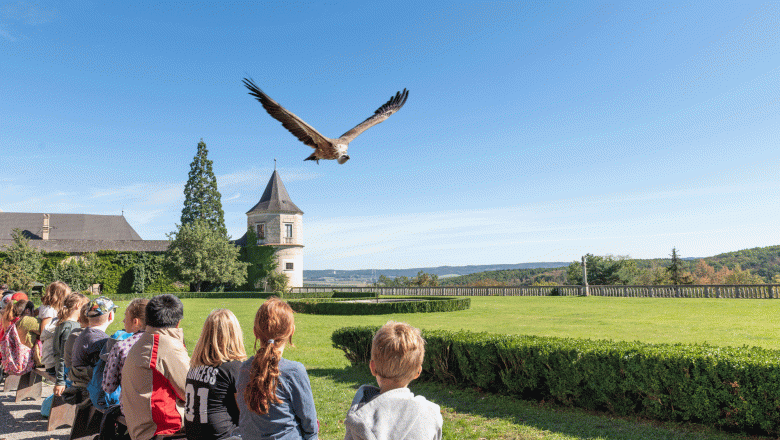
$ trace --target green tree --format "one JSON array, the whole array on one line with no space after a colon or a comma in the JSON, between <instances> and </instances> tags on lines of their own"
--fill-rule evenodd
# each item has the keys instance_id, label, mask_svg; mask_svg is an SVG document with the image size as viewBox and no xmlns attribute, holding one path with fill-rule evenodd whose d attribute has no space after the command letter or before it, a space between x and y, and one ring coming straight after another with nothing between
<instances>
[{"instance_id":1,"label":"green tree","mask_svg":"<svg viewBox=\"0 0 780 440\"><path fill-rule=\"evenodd\" d=\"M679 257L676 248L673 247L671 256L671 260L670 265L665 269L669 272L672 283L676 285L680 284L681 272L682 272Z\"/></svg>"},{"instance_id":2,"label":"green tree","mask_svg":"<svg viewBox=\"0 0 780 440\"><path fill-rule=\"evenodd\" d=\"M181 225L187 225L199 220L203 220L214 230L227 237L227 232L224 220L224 214L221 203L221 195L217 188L217 182L212 169L212 161L207 158L208 152L205 144L202 140L198 143L197 152L191 164L191 168L184 190L185 199L181 217Z\"/></svg>"},{"instance_id":3,"label":"green tree","mask_svg":"<svg viewBox=\"0 0 780 440\"><path fill-rule=\"evenodd\" d=\"M258 245L256 233L252 227L248 228L246 245L241 250L241 261L248 263L247 276L247 281L244 287L245 290L256 290L263 289L263 282L266 281L266 285L270 284L266 278L277 268L278 262L275 257L275 248L267 245Z\"/></svg>"},{"instance_id":4,"label":"green tree","mask_svg":"<svg viewBox=\"0 0 780 440\"><path fill-rule=\"evenodd\" d=\"M683 271L682 263L677 251L673 246L670 265L666 269L669 274L672 284L676 285L683 284L692 284L692 278L690 274Z\"/></svg>"},{"instance_id":5,"label":"green tree","mask_svg":"<svg viewBox=\"0 0 780 440\"><path fill-rule=\"evenodd\" d=\"M409 286L430 287L435 287L439 285L438 279L438 275L433 274L429 274L421 270L410 282Z\"/></svg>"},{"instance_id":6,"label":"green tree","mask_svg":"<svg viewBox=\"0 0 780 440\"><path fill-rule=\"evenodd\" d=\"M13 290L29 292L30 289L35 281L35 279L30 276L18 266L6 260L5 260L0 263L0 284L6 284L9 288Z\"/></svg>"},{"instance_id":7,"label":"green tree","mask_svg":"<svg viewBox=\"0 0 780 440\"><path fill-rule=\"evenodd\" d=\"M14 243L5 246L6 258L7 265L5 265L4 274L13 275L14 281L8 285L13 285L15 290L23 290L28 291L39 277L44 263L44 257L40 251L30 246L30 240L25 237L21 229L15 228L11 234Z\"/></svg>"},{"instance_id":8,"label":"green tree","mask_svg":"<svg viewBox=\"0 0 780 440\"><path fill-rule=\"evenodd\" d=\"M757 275L751 273L749 269L744 270L737 264L733 271L725 277L725 284L739 285L750 284L764 284L763 278Z\"/></svg>"},{"instance_id":9,"label":"green tree","mask_svg":"<svg viewBox=\"0 0 780 440\"><path fill-rule=\"evenodd\" d=\"M627 256L614 256L610 255L602 256L597 256L590 254L586 254L586 260L588 284L597 285L612 285L619 284L623 285L628 284L636 278L638 274L636 263ZM574 285L583 285L582 272L582 266L580 262L572 262L567 269L567 276L569 284Z\"/></svg>"},{"instance_id":10,"label":"green tree","mask_svg":"<svg viewBox=\"0 0 780 440\"><path fill-rule=\"evenodd\" d=\"M196 220L193 222L179 226L177 231L167 235L171 242L166 254L167 260L176 278L193 286L195 291L200 291L204 282L239 285L243 284L246 280L248 263L239 261L239 248L230 242L227 236L219 231L215 231L206 220Z\"/></svg>"},{"instance_id":11,"label":"green tree","mask_svg":"<svg viewBox=\"0 0 780 440\"><path fill-rule=\"evenodd\" d=\"M288 290L289 280L288 276L286 274L272 270L267 275L265 278L267 285L267 290L274 292L285 292Z\"/></svg>"}]
</instances>

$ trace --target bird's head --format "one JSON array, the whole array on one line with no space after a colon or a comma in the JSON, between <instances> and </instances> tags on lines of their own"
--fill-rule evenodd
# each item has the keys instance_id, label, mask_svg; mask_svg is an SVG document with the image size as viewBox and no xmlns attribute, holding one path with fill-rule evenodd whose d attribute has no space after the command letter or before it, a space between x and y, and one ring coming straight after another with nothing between
<instances>
[{"instance_id":1,"label":"bird's head","mask_svg":"<svg viewBox=\"0 0 780 440\"><path fill-rule=\"evenodd\" d=\"M336 159L339 164L343 164L347 162L350 158L350 156L345 154Z\"/></svg>"}]
</instances>

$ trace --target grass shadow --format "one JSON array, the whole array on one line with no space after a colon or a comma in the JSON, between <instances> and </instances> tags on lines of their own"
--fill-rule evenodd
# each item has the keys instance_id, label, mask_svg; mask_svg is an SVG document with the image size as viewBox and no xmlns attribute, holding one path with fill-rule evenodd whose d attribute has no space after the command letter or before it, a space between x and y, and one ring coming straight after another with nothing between
<instances>
[{"instance_id":1,"label":"grass shadow","mask_svg":"<svg viewBox=\"0 0 780 440\"><path fill-rule=\"evenodd\" d=\"M347 385L356 390L363 384L376 384L375 380L367 366L351 366L339 369L333 368L328 369L320 368L308 369L307 373L311 376L328 379L339 383Z\"/></svg>"},{"instance_id":2,"label":"grass shadow","mask_svg":"<svg viewBox=\"0 0 780 440\"><path fill-rule=\"evenodd\" d=\"M684 439L709 439L730 440L750 438L756 440L770 438L726 433L707 426L688 423L661 422L633 417L621 417L533 401L527 401L507 396L482 392L434 382L415 382L409 386L412 391L441 406L443 411L445 438L462 438L464 431L469 431L474 425L494 426L494 430L502 433L490 438L511 439L540 439L538 431L542 431L557 439L556 434L579 439L597 439L624 440L647 439L671 440ZM367 366L360 365L336 369L308 369L309 376L324 378L357 389L360 385L376 383Z\"/></svg>"}]
</instances>

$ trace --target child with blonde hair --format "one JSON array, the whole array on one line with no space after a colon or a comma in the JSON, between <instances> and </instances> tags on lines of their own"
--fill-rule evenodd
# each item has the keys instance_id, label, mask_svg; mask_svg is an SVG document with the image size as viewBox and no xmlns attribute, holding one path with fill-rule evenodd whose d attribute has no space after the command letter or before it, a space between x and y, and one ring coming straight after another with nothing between
<instances>
[{"instance_id":1,"label":"child with blonde hair","mask_svg":"<svg viewBox=\"0 0 780 440\"><path fill-rule=\"evenodd\" d=\"M409 383L420 376L425 350L425 343L419 330L405 323L389 321L375 335L372 341L370 368L371 372L376 378L379 388L368 385L364 385L359 388L345 419L346 433L345 440L360 439L388 440L393 439L424 440L441 439L443 421L439 406L426 400L423 396L415 396L408 388Z\"/></svg>"},{"instance_id":2,"label":"child with blonde hair","mask_svg":"<svg viewBox=\"0 0 780 440\"><path fill-rule=\"evenodd\" d=\"M310 382L305 367L300 363L282 358L285 347L292 344L292 336L296 332L292 310L288 304L276 297L272 297L263 303L256 315L253 329L256 339L255 346L260 345L253 357L242 364L238 382L238 401L240 412L239 422L242 438L250 440L271 439L317 439L319 430Z\"/></svg>"},{"instance_id":3,"label":"child with blonde hair","mask_svg":"<svg viewBox=\"0 0 780 440\"><path fill-rule=\"evenodd\" d=\"M238 438L239 409L236 397L239 371L243 362L247 358L243 342L243 334L238 320L229 309L216 309L209 314L194 349L186 381L185 396L185 431L188 439L219 439Z\"/></svg>"},{"instance_id":4,"label":"child with blonde hair","mask_svg":"<svg viewBox=\"0 0 780 440\"><path fill-rule=\"evenodd\" d=\"M61 281L55 281L48 285L42 297L42 304L38 309L38 313L37 317L40 322L40 338L42 342L42 362L48 373L52 375L56 375L56 358L53 346L54 338L54 332L56 328L59 313L63 305L64 300L71 292L70 286Z\"/></svg>"}]
</instances>

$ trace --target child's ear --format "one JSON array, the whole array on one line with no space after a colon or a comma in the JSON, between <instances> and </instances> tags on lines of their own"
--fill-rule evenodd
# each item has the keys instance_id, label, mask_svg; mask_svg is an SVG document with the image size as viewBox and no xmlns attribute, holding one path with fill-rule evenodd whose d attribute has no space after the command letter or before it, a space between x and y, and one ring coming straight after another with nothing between
<instances>
[{"instance_id":1,"label":"child's ear","mask_svg":"<svg viewBox=\"0 0 780 440\"><path fill-rule=\"evenodd\" d=\"M419 377L421 374L422 370L422 366L421 365L418 369L418 370L413 380L419 378Z\"/></svg>"},{"instance_id":2,"label":"child's ear","mask_svg":"<svg viewBox=\"0 0 780 440\"><path fill-rule=\"evenodd\" d=\"M374 376L377 376L374 360L372 359L369 364L371 374Z\"/></svg>"}]
</instances>

